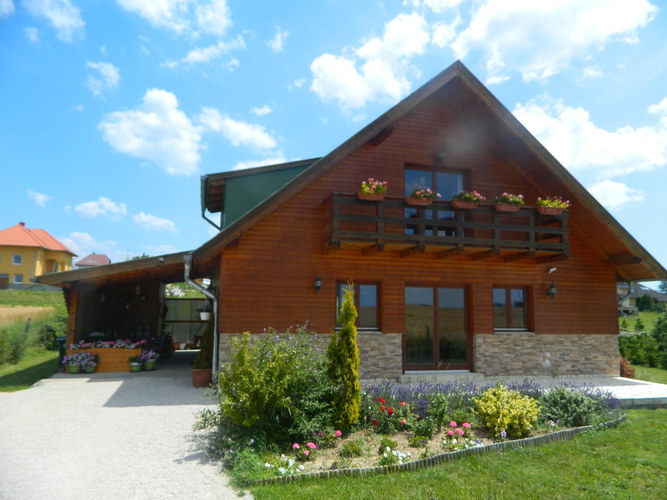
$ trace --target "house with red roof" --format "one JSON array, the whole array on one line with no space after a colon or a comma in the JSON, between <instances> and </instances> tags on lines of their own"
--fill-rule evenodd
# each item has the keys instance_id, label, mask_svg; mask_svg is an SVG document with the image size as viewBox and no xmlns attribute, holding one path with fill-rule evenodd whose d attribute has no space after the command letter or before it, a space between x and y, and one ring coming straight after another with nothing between
<instances>
[{"instance_id":1,"label":"house with red roof","mask_svg":"<svg viewBox=\"0 0 667 500\"><path fill-rule=\"evenodd\" d=\"M77 269L110 264L111 262L110 258L103 254L97 254L94 252L76 262L75 266Z\"/></svg>"},{"instance_id":2,"label":"house with red roof","mask_svg":"<svg viewBox=\"0 0 667 500\"><path fill-rule=\"evenodd\" d=\"M25 285L34 282L35 276L72 269L72 259L76 254L43 229L31 229L26 227L23 221L15 225L0 231L0 283L7 283L11 285Z\"/></svg>"}]
</instances>

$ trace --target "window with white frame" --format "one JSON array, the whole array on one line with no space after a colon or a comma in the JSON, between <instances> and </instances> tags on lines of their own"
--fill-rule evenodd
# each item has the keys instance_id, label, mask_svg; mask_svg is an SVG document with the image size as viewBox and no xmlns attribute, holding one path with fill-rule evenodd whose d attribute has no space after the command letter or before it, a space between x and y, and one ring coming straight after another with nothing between
<instances>
[{"instance_id":1,"label":"window with white frame","mask_svg":"<svg viewBox=\"0 0 667 500\"><path fill-rule=\"evenodd\" d=\"M15 265L21 265L22 263L22 256L18 254L14 254L12 257L12 264Z\"/></svg>"},{"instance_id":2,"label":"window with white frame","mask_svg":"<svg viewBox=\"0 0 667 500\"><path fill-rule=\"evenodd\" d=\"M16 284L22 284L23 282L23 274L14 274L14 278L13 283Z\"/></svg>"}]
</instances>

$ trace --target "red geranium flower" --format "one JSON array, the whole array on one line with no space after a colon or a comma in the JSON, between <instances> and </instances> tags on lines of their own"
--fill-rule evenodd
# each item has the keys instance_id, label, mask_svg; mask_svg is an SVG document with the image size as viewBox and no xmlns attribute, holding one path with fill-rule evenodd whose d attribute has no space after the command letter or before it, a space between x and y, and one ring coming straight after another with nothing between
<instances>
[{"instance_id":1,"label":"red geranium flower","mask_svg":"<svg viewBox=\"0 0 667 500\"><path fill-rule=\"evenodd\" d=\"M377 420L373 420L372 423L374 426L378 426L379 425L379 421Z\"/></svg>"},{"instance_id":2,"label":"red geranium flower","mask_svg":"<svg viewBox=\"0 0 667 500\"><path fill-rule=\"evenodd\" d=\"M387 411L389 415L392 415L393 413L393 409L392 407L388 407Z\"/></svg>"}]
</instances>

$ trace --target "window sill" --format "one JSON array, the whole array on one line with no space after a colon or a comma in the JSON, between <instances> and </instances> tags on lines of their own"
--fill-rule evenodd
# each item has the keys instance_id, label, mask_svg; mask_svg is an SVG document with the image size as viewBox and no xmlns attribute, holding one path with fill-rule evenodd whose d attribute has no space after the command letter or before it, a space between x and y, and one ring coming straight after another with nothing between
<instances>
[{"instance_id":1,"label":"window sill","mask_svg":"<svg viewBox=\"0 0 667 500\"><path fill-rule=\"evenodd\" d=\"M494 329L494 334L528 334L533 335L536 333L534 332L529 330L523 329Z\"/></svg>"}]
</instances>

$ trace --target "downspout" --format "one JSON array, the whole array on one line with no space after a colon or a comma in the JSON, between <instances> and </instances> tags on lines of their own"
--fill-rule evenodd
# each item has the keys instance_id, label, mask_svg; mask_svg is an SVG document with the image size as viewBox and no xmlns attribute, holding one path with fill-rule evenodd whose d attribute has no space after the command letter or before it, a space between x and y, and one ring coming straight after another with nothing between
<instances>
[{"instance_id":1,"label":"downspout","mask_svg":"<svg viewBox=\"0 0 667 500\"><path fill-rule=\"evenodd\" d=\"M194 287L207 297L213 301L213 319L214 323L213 340L212 376L214 381L218 370L218 360L219 356L218 349L219 340L218 335L218 298L207 289L201 286L190 277L190 273L192 264L192 253L184 254L184 277L185 281Z\"/></svg>"}]
</instances>

